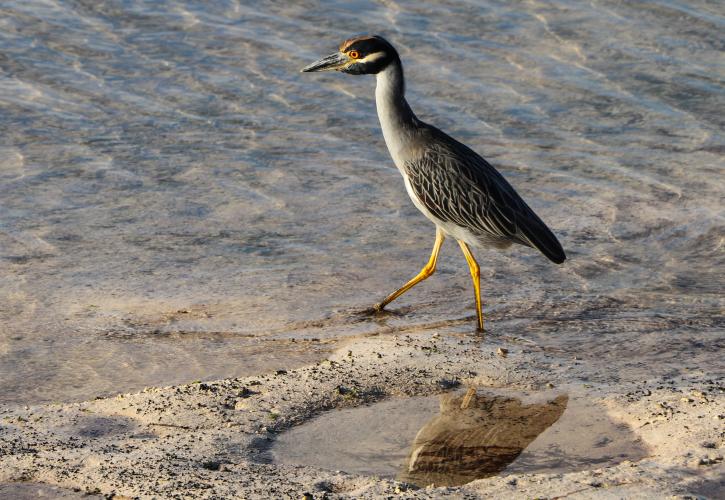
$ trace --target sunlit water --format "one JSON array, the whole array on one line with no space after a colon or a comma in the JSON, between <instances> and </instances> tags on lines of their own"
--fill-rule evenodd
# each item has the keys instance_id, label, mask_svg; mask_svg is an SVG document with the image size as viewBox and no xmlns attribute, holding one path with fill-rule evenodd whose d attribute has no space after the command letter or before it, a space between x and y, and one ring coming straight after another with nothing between
<instances>
[{"instance_id":1,"label":"sunlit water","mask_svg":"<svg viewBox=\"0 0 725 500\"><path fill-rule=\"evenodd\" d=\"M559 236L571 260L557 267L530 249L479 253L490 334L515 335L602 368L614 379L719 367L717 351L723 347L723 163L725 10L719 2L476 2L180 2L6 1L0 3L0 400L7 403L74 400L143 387L292 367L321 357L336 339L406 327L472 331L474 310L467 267L455 244L444 245L439 273L392 306L403 313L374 321L356 315L417 272L427 258L435 229L411 204L383 143L374 108L372 77L298 73L300 67L335 49L340 41L358 32L380 32L397 45L407 71L409 101L419 117L442 128L492 160Z\"/></svg>"}]
</instances>

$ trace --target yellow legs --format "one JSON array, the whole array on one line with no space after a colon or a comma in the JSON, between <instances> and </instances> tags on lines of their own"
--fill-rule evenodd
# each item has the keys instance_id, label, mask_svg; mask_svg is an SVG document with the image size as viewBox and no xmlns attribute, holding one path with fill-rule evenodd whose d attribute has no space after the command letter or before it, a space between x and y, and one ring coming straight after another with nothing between
<instances>
[{"instance_id":1,"label":"yellow legs","mask_svg":"<svg viewBox=\"0 0 725 500\"><path fill-rule=\"evenodd\" d=\"M480 268L468 246L465 242L458 240L458 242L463 252L469 266L474 288L478 323L478 330L482 332L484 328L481 299L480 294Z\"/></svg>"},{"instance_id":2,"label":"yellow legs","mask_svg":"<svg viewBox=\"0 0 725 500\"><path fill-rule=\"evenodd\" d=\"M380 303L374 306L374 310L382 311L385 306L400 296L418 283L429 277L435 272L438 255L445 238L444 234L440 228L436 228L436 238L432 252L428 262L419 273L402 287L388 296ZM477 313L477 325L479 331L483 331L483 324L482 306L480 294L480 268L468 246L465 242L458 240L460 246L468 263L473 282Z\"/></svg>"},{"instance_id":3,"label":"yellow legs","mask_svg":"<svg viewBox=\"0 0 725 500\"><path fill-rule=\"evenodd\" d=\"M381 303L376 305L374 308L379 311L383 310L385 306L407 291L418 283L429 277L435 272L438 255L441 247L444 241L445 237L441 229L436 228L436 238L430 258L428 262L419 273L402 287L385 298Z\"/></svg>"}]
</instances>

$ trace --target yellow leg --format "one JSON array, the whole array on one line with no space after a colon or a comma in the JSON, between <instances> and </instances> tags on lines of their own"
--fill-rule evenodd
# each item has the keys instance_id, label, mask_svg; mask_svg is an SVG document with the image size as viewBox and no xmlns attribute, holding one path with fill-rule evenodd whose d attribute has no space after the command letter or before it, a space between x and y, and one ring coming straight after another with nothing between
<instances>
[{"instance_id":1,"label":"yellow leg","mask_svg":"<svg viewBox=\"0 0 725 500\"><path fill-rule=\"evenodd\" d=\"M402 287L385 298L381 303L377 304L374 308L379 311L383 310L385 306L407 291L421 281L425 280L435 272L438 255L445 238L443 232L438 228L436 228L436 238L432 252L428 262L419 273Z\"/></svg>"},{"instance_id":2,"label":"yellow leg","mask_svg":"<svg viewBox=\"0 0 725 500\"><path fill-rule=\"evenodd\" d=\"M480 331L484 331L484 326L480 293L480 268L471 251L465 242L458 240L460 246L468 263L474 286L476 306L477 310L478 328Z\"/></svg>"}]
</instances>

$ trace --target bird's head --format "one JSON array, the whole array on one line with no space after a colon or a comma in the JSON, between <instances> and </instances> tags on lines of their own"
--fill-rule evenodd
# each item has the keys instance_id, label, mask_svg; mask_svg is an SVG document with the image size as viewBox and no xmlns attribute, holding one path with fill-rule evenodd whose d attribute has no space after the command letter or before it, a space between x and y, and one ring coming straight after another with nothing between
<instances>
[{"instance_id":1,"label":"bird's head","mask_svg":"<svg viewBox=\"0 0 725 500\"><path fill-rule=\"evenodd\" d=\"M394 47L382 37L375 35L365 35L346 40L340 45L338 51L303 68L301 72L311 72L330 71L334 70L356 75L365 74L375 74L380 72L399 57Z\"/></svg>"}]
</instances>

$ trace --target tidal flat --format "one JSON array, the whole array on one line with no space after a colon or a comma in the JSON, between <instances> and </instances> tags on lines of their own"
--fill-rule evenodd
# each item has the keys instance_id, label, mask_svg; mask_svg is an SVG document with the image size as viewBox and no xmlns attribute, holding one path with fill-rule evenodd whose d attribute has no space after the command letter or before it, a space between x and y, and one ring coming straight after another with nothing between
<instances>
[{"instance_id":1,"label":"tidal flat","mask_svg":"<svg viewBox=\"0 0 725 500\"><path fill-rule=\"evenodd\" d=\"M257 497L553 497L722 496L725 315L723 131L725 11L715 2L665 0L649 3L551 1L347 2L98 2L10 0L0 10L0 496ZM364 31L378 32L397 45L406 70L408 101L420 118L446 131L490 160L557 234L570 258L560 267L524 247L479 253L487 334L476 336L470 276L456 245L444 244L437 273L395 302L384 315L364 311L413 276L427 260L435 229L411 204L381 137L373 95L374 79L334 74L300 75L300 68L335 49L340 41Z\"/></svg>"}]
</instances>

